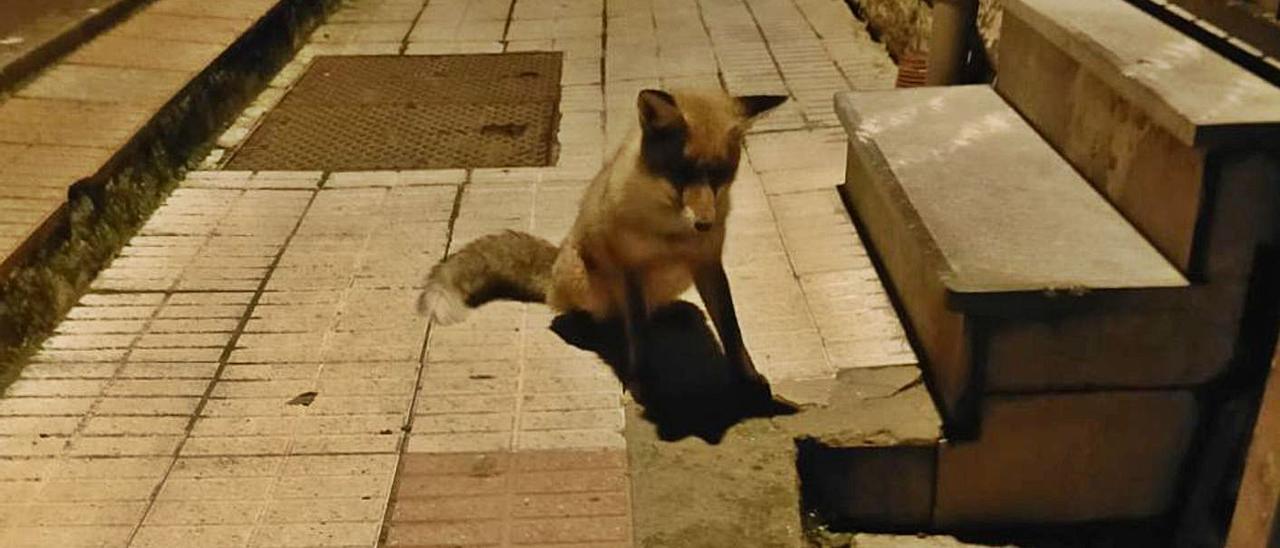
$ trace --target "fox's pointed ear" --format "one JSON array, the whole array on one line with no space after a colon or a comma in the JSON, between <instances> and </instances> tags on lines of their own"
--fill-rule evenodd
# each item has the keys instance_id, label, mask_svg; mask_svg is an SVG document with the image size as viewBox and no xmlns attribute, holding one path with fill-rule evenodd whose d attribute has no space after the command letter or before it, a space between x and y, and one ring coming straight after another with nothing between
<instances>
[{"instance_id":1,"label":"fox's pointed ear","mask_svg":"<svg viewBox=\"0 0 1280 548\"><path fill-rule=\"evenodd\" d=\"M736 97L736 99L740 105L744 116L749 119L753 118L773 109L786 101L789 97L785 95L749 95Z\"/></svg>"},{"instance_id":2,"label":"fox's pointed ear","mask_svg":"<svg viewBox=\"0 0 1280 548\"><path fill-rule=\"evenodd\" d=\"M682 127L684 123L684 118L672 95L663 91L647 89L640 92L637 99L641 126L646 133L657 131L671 130Z\"/></svg>"}]
</instances>

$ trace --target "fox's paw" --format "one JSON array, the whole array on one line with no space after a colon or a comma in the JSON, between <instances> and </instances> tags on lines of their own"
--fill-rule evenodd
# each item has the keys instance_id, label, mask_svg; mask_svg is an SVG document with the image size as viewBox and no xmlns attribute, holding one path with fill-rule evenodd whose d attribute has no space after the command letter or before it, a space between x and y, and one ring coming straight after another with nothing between
<instances>
[{"instance_id":1,"label":"fox's paw","mask_svg":"<svg viewBox=\"0 0 1280 548\"><path fill-rule=\"evenodd\" d=\"M435 282L430 282L425 290L420 294L417 304L417 309L420 314L433 320L437 325L450 325L463 321L469 312L469 308L463 300L462 296L456 291L442 284Z\"/></svg>"}]
</instances>

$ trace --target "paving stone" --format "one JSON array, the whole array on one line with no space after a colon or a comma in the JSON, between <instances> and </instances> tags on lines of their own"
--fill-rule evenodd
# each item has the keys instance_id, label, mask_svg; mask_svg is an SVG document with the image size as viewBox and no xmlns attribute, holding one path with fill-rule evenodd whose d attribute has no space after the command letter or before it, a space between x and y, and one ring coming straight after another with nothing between
<instances>
[{"instance_id":1,"label":"paving stone","mask_svg":"<svg viewBox=\"0 0 1280 548\"><path fill-rule=\"evenodd\" d=\"M89 419L82 430L85 435L140 435L163 434L184 434L189 421L187 417L120 417L94 417Z\"/></svg>"},{"instance_id":2,"label":"paving stone","mask_svg":"<svg viewBox=\"0 0 1280 548\"><path fill-rule=\"evenodd\" d=\"M139 528L130 545L135 546L160 548L178 545L197 547L210 546L208 547L222 546L245 545L252 534L252 527L243 525L144 525Z\"/></svg>"},{"instance_id":3,"label":"paving stone","mask_svg":"<svg viewBox=\"0 0 1280 548\"><path fill-rule=\"evenodd\" d=\"M621 408L611 409L579 410L570 411L560 410L545 412L522 412L520 426L521 430L577 430L596 429L620 431L623 425L623 414Z\"/></svg>"},{"instance_id":4,"label":"paving stone","mask_svg":"<svg viewBox=\"0 0 1280 548\"><path fill-rule=\"evenodd\" d=\"M590 449L606 448L611 449L620 449L625 448L626 441L617 429L569 429L567 430L551 430L543 431L523 430L519 432L516 442L517 449L522 450Z\"/></svg>"},{"instance_id":5,"label":"paving stone","mask_svg":"<svg viewBox=\"0 0 1280 548\"><path fill-rule=\"evenodd\" d=\"M328 43L335 42L339 43L402 42L412 26L412 20L404 21L378 22L332 22L316 29L311 40L316 43Z\"/></svg>"},{"instance_id":6,"label":"paving stone","mask_svg":"<svg viewBox=\"0 0 1280 548\"><path fill-rule=\"evenodd\" d=\"M330 523L282 524L258 528L250 541L249 546L333 546L337 547L376 544L382 525L375 521L363 523Z\"/></svg>"},{"instance_id":7,"label":"paving stone","mask_svg":"<svg viewBox=\"0 0 1280 548\"><path fill-rule=\"evenodd\" d=\"M198 420L193 427L192 436L255 435L322 434L339 434L373 432L400 429L401 417L394 415L385 415L359 416L348 416L318 417L208 417Z\"/></svg>"},{"instance_id":8,"label":"paving stone","mask_svg":"<svg viewBox=\"0 0 1280 548\"><path fill-rule=\"evenodd\" d=\"M177 71L193 75L210 64L224 50L220 45L138 38L108 33L84 45L65 58L65 62L76 64ZM163 50L166 54L161 56L153 55L157 50Z\"/></svg>"},{"instance_id":9,"label":"paving stone","mask_svg":"<svg viewBox=\"0 0 1280 548\"><path fill-rule=\"evenodd\" d=\"M393 453L399 449L401 438L398 431L390 432L382 431L375 434L301 436L294 440L293 453L301 455L343 453L362 454L372 454Z\"/></svg>"},{"instance_id":10,"label":"paving stone","mask_svg":"<svg viewBox=\"0 0 1280 548\"><path fill-rule=\"evenodd\" d=\"M104 398L99 400L94 410L97 415L172 415L185 417L192 414L199 403L199 398L193 396L178 398L152 397L128 398Z\"/></svg>"},{"instance_id":11,"label":"paving stone","mask_svg":"<svg viewBox=\"0 0 1280 548\"><path fill-rule=\"evenodd\" d=\"M46 340L42 347L48 349L84 349L107 348L129 348L138 336L132 334L124 335L117 335L105 334L103 335L56 335Z\"/></svg>"},{"instance_id":12,"label":"paving stone","mask_svg":"<svg viewBox=\"0 0 1280 548\"><path fill-rule=\"evenodd\" d=\"M133 502L131 503L67 503L7 505L0 509L0 515L4 515L6 525L10 527L55 526L63 527L121 525L131 526L139 521L146 509L146 502Z\"/></svg>"},{"instance_id":13,"label":"paving stone","mask_svg":"<svg viewBox=\"0 0 1280 548\"><path fill-rule=\"evenodd\" d=\"M501 542L502 534L499 529L484 521L474 522L438 523L417 523L392 525L388 530L386 541L389 546L433 545L440 546L495 545Z\"/></svg>"},{"instance_id":14,"label":"paving stone","mask_svg":"<svg viewBox=\"0 0 1280 548\"><path fill-rule=\"evenodd\" d=\"M251 477L199 477L185 478L179 477L166 480L160 491L156 496L156 500L226 500L230 501L249 500L248 501L265 499L272 490L273 482Z\"/></svg>"},{"instance_id":15,"label":"paving stone","mask_svg":"<svg viewBox=\"0 0 1280 548\"><path fill-rule=\"evenodd\" d=\"M512 478L515 493L550 493L615 491L625 489L625 477L619 470L541 470L517 475Z\"/></svg>"},{"instance_id":16,"label":"paving stone","mask_svg":"<svg viewBox=\"0 0 1280 548\"><path fill-rule=\"evenodd\" d=\"M69 455L87 457L159 456L172 456L178 449L185 436L176 435L170 436L162 436L150 434L145 436L122 436L96 437L80 436L72 439L67 450Z\"/></svg>"},{"instance_id":17,"label":"paving stone","mask_svg":"<svg viewBox=\"0 0 1280 548\"><path fill-rule=\"evenodd\" d=\"M161 380L139 379L129 379L125 380L117 380L105 388L104 393L113 396L199 396L204 394L207 389L209 382L202 380Z\"/></svg>"},{"instance_id":18,"label":"paving stone","mask_svg":"<svg viewBox=\"0 0 1280 548\"><path fill-rule=\"evenodd\" d=\"M342 522L370 522L377 523L384 515L386 500L360 497L351 498L273 501L269 503L261 518L261 523L319 523Z\"/></svg>"},{"instance_id":19,"label":"paving stone","mask_svg":"<svg viewBox=\"0 0 1280 548\"><path fill-rule=\"evenodd\" d=\"M76 416L86 414L96 401L92 398L41 397L25 398L11 398L0 399L0 416L55 415Z\"/></svg>"},{"instance_id":20,"label":"paving stone","mask_svg":"<svg viewBox=\"0 0 1280 548\"><path fill-rule=\"evenodd\" d=\"M442 395L426 398L418 403L416 410L418 414L428 415L443 413L493 413L514 410L518 396L513 395Z\"/></svg>"},{"instance_id":21,"label":"paving stone","mask_svg":"<svg viewBox=\"0 0 1280 548\"><path fill-rule=\"evenodd\" d=\"M144 527L183 525L210 525L253 524L262 510L262 504L245 501L168 500L156 500L148 513Z\"/></svg>"},{"instance_id":22,"label":"paving stone","mask_svg":"<svg viewBox=\"0 0 1280 548\"><path fill-rule=\"evenodd\" d=\"M59 64L47 71L20 90L17 96L34 99L58 99L110 104L117 103L152 109L157 109L172 97L175 90L182 88L191 77L188 73L174 71L83 65Z\"/></svg>"},{"instance_id":23,"label":"paving stone","mask_svg":"<svg viewBox=\"0 0 1280 548\"><path fill-rule=\"evenodd\" d=\"M268 437L262 436L254 437L238 436L236 437L201 437L189 439L182 447L182 456L237 455L283 454L288 450L290 440L284 436Z\"/></svg>"},{"instance_id":24,"label":"paving stone","mask_svg":"<svg viewBox=\"0 0 1280 548\"><path fill-rule=\"evenodd\" d=\"M58 362L38 362L32 363L23 368L21 376L26 379L107 379L113 377L121 367L119 363L107 362L78 363L74 362Z\"/></svg>"},{"instance_id":25,"label":"paving stone","mask_svg":"<svg viewBox=\"0 0 1280 548\"><path fill-rule=\"evenodd\" d=\"M629 506L625 476L625 455L620 451L599 450L435 455L407 455L402 469L397 498L392 504L389 540L409 544L439 540L461 542L483 535L484 529L468 527L472 523L507 524L513 542L585 541L606 539L627 540L630 534ZM555 487L547 487L559 481L567 482Z\"/></svg>"},{"instance_id":26,"label":"paving stone","mask_svg":"<svg viewBox=\"0 0 1280 548\"><path fill-rule=\"evenodd\" d=\"M603 391L605 392L569 394L528 394L523 397L522 408L527 411L567 410L596 409L612 409L620 406L621 394L611 391Z\"/></svg>"},{"instance_id":27,"label":"paving stone","mask_svg":"<svg viewBox=\"0 0 1280 548\"><path fill-rule=\"evenodd\" d=\"M405 452L412 453L442 453L465 452L498 451L509 450L512 444L512 435L508 432L466 432L462 433L438 434L413 434L409 436Z\"/></svg>"},{"instance_id":28,"label":"paving stone","mask_svg":"<svg viewBox=\"0 0 1280 548\"><path fill-rule=\"evenodd\" d=\"M7 546L22 547L55 546L72 548L87 547L124 546L128 544L132 526L76 526L56 525L51 526L15 527L0 530L0 540Z\"/></svg>"},{"instance_id":29,"label":"paving stone","mask_svg":"<svg viewBox=\"0 0 1280 548\"><path fill-rule=\"evenodd\" d=\"M414 420L414 431L426 434L434 433L443 434L475 432L509 432L515 427L512 415L499 413L486 414L460 414L434 415L419 417Z\"/></svg>"},{"instance_id":30,"label":"paving stone","mask_svg":"<svg viewBox=\"0 0 1280 548\"><path fill-rule=\"evenodd\" d=\"M324 188L336 188L380 187L384 186L391 187L444 184L449 185L460 184L466 180L467 176L466 170L458 169L448 170L396 171L350 172L333 173L327 180ZM447 193L447 202L451 207L453 193ZM441 196L440 203L445 203L444 194L435 194Z\"/></svg>"},{"instance_id":31,"label":"paving stone","mask_svg":"<svg viewBox=\"0 0 1280 548\"><path fill-rule=\"evenodd\" d=\"M0 484L0 488L8 500L27 500L33 498L39 491L41 485L39 481L34 479L28 480L11 481Z\"/></svg>"},{"instance_id":32,"label":"paving stone","mask_svg":"<svg viewBox=\"0 0 1280 548\"><path fill-rule=\"evenodd\" d=\"M628 502L626 493L584 493L582 494L550 495L528 495L516 499L516 506L512 510L513 515L519 517L565 517L588 516L627 516Z\"/></svg>"},{"instance_id":33,"label":"paving stone","mask_svg":"<svg viewBox=\"0 0 1280 548\"><path fill-rule=\"evenodd\" d=\"M101 479L53 480L44 482L36 500L52 502L105 501L119 501L148 500L159 479L127 479L113 480Z\"/></svg>"},{"instance_id":34,"label":"paving stone","mask_svg":"<svg viewBox=\"0 0 1280 548\"><path fill-rule=\"evenodd\" d=\"M191 379L205 379L213 377L217 369L217 363L133 363L127 364L120 368L117 374L120 378Z\"/></svg>"},{"instance_id":35,"label":"paving stone","mask_svg":"<svg viewBox=\"0 0 1280 548\"><path fill-rule=\"evenodd\" d=\"M0 422L0 434L7 435L37 434L43 437L69 434L75 430L79 422L78 417L9 417Z\"/></svg>"},{"instance_id":36,"label":"paving stone","mask_svg":"<svg viewBox=\"0 0 1280 548\"><path fill-rule=\"evenodd\" d=\"M65 100L10 98L0 108L0 142L31 144L55 144L85 146L113 149L125 143L142 125L147 115L147 110L125 105L105 105Z\"/></svg>"},{"instance_id":37,"label":"paving stone","mask_svg":"<svg viewBox=\"0 0 1280 548\"><path fill-rule=\"evenodd\" d=\"M833 188L826 187L819 190L793 193L770 198L781 234L791 260L794 271L801 276L836 270L852 270L871 267L870 262L838 194Z\"/></svg>"},{"instance_id":38,"label":"paving stone","mask_svg":"<svg viewBox=\"0 0 1280 548\"><path fill-rule=\"evenodd\" d=\"M27 396L95 396L102 393L107 384L106 380L75 380L71 379L59 380L37 380L19 379L10 385L5 393L6 397Z\"/></svg>"},{"instance_id":39,"label":"paving stone","mask_svg":"<svg viewBox=\"0 0 1280 548\"><path fill-rule=\"evenodd\" d=\"M233 0L214 6L195 0L167 0L160 3L151 10L153 12L179 15L252 21L256 20L275 4L268 0Z\"/></svg>"}]
</instances>

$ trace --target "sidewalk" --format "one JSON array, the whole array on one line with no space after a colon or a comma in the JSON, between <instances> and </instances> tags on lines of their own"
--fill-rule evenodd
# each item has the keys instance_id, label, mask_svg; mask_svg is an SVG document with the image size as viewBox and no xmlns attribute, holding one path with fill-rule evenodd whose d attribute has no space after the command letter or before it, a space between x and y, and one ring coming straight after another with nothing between
<instances>
[{"instance_id":1,"label":"sidewalk","mask_svg":"<svg viewBox=\"0 0 1280 548\"><path fill-rule=\"evenodd\" d=\"M8 91L9 86L76 45L96 33L97 29L108 26L139 3L135 0L2 0L0 6L0 61L0 90Z\"/></svg>"},{"instance_id":2,"label":"sidewalk","mask_svg":"<svg viewBox=\"0 0 1280 548\"><path fill-rule=\"evenodd\" d=\"M463 325L432 329L412 309L428 268L445 253L495 229L522 229L558 241L572 221L578 195L635 116L635 93L642 88L723 84L734 93L788 93L796 99L755 127L739 174L726 260L748 343L758 364L781 395L796 402L821 403L841 369L916 363L834 188L844 177L844 135L833 112L831 95L839 90L892 87L894 65L839 0L431 0L363 0L341 9L220 140L204 171L191 173L81 301L0 402L0 545L13 546L292 546L457 545L616 546L644 545L633 525L622 388L604 363L545 329L553 317L544 306L504 303L486 306ZM554 167L393 172L235 172L218 168L316 55L465 53L564 50L559 161Z\"/></svg>"}]
</instances>

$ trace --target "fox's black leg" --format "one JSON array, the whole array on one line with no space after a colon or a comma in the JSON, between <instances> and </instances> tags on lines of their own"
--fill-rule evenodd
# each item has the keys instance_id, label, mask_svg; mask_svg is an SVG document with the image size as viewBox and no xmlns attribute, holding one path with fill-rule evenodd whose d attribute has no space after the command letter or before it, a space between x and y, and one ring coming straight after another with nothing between
<instances>
[{"instance_id":1,"label":"fox's black leg","mask_svg":"<svg viewBox=\"0 0 1280 548\"><path fill-rule=\"evenodd\" d=\"M646 357L648 311L641 281L635 273L626 273L624 277L624 305L623 316L627 346L627 381L637 381L646 361Z\"/></svg>"},{"instance_id":2,"label":"fox's black leg","mask_svg":"<svg viewBox=\"0 0 1280 548\"><path fill-rule=\"evenodd\" d=\"M754 385L768 393L768 383L757 371L744 344L730 290L728 279L721 263L716 262L706 265L694 272L695 285L717 330L727 358L738 379Z\"/></svg>"}]
</instances>

